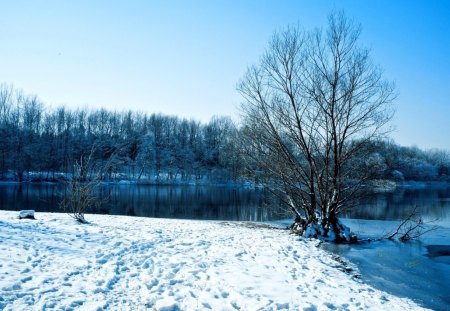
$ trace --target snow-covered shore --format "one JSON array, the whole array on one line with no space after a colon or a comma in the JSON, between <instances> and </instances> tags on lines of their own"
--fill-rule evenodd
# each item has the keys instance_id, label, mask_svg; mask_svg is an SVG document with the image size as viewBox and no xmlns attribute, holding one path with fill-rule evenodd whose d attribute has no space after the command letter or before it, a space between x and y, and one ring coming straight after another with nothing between
<instances>
[{"instance_id":1,"label":"snow-covered shore","mask_svg":"<svg viewBox=\"0 0 450 311\"><path fill-rule=\"evenodd\" d=\"M79 225L66 214L36 213L37 220L17 220L18 212L0 211L0 309L9 310L237 310L330 310L407 310L422 309L410 300L396 297L372 288L339 269L340 264L333 259L332 255L318 248L315 241L305 241L284 231L259 224L143 218L119 216L86 215L91 224Z\"/></svg>"}]
</instances>

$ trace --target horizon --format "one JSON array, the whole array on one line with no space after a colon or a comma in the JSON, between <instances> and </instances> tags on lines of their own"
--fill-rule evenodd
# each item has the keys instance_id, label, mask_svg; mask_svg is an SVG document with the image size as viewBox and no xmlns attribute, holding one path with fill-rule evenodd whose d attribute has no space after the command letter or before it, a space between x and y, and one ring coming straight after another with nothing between
<instances>
[{"instance_id":1,"label":"horizon","mask_svg":"<svg viewBox=\"0 0 450 311\"><path fill-rule=\"evenodd\" d=\"M195 1L187 3L181 1L117 3L101 2L60 3L55 1L39 3L18 2L4 4L6 15L0 22L4 31L2 37L5 47L0 54L0 83L11 84L29 94L35 94L49 107L57 107L98 109L102 107L112 111L139 111L149 114L156 113L207 122L214 116L229 116L236 121L241 98L235 88L248 66L257 62L274 31L296 23L307 29L326 26L326 17L333 9L342 10L362 26L360 45L371 48L373 61L384 69L385 78L396 81L399 97L394 103L396 114L391 124L397 129L388 136L398 144L405 146L417 146L422 149L450 149L450 140L446 137L450 131L450 123L445 119L450 113L450 41L447 35L450 30L450 4L419 1L378 2L338 1L266 2L264 7L254 0L244 3Z\"/></svg>"}]
</instances>

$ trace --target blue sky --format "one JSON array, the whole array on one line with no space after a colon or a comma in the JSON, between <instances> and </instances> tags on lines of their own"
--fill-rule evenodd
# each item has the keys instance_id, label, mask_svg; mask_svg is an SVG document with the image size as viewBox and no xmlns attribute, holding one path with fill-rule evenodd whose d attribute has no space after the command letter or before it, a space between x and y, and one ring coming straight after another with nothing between
<instances>
[{"instance_id":1,"label":"blue sky","mask_svg":"<svg viewBox=\"0 0 450 311\"><path fill-rule=\"evenodd\" d=\"M234 88L249 65L257 62L273 32L289 24L298 24L307 29L326 26L326 17L332 9L343 10L363 26L361 44L372 49L372 58L384 69L386 77L396 82L399 92L393 124L396 129L390 136L401 145L416 145L423 148L450 148L450 1L320 1L230 1L32 1L0 1L2 15L0 19L0 82L11 83L27 92L36 94L49 106L66 105L70 107L104 107L118 111L131 109L150 113L157 112L206 121L213 115L229 115L236 119L241 98Z\"/></svg>"}]
</instances>

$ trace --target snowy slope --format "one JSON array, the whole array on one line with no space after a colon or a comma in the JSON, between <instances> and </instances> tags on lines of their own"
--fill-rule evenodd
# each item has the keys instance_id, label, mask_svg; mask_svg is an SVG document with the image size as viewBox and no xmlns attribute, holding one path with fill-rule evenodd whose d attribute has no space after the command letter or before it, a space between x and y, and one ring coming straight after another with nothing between
<instances>
[{"instance_id":1,"label":"snowy slope","mask_svg":"<svg viewBox=\"0 0 450 311\"><path fill-rule=\"evenodd\" d=\"M408 299L401 299L379 291L359 282L337 268L339 264L326 252L316 247L316 242L301 240L285 231L247 223L214 222L111 216L87 215L90 225L79 225L66 214L36 213L37 220L17 220L18 212L0 211L0 309L11 310L234 310L366 310L371 309L408 310L420 308Z\"/></svg>"}]
</instances>

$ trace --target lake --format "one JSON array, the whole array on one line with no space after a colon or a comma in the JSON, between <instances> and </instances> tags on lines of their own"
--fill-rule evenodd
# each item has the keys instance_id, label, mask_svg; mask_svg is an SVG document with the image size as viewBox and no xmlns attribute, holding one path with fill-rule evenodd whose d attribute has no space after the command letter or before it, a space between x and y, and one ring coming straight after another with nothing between
<instances>
[{"instance_id":1,"label":"lake","mask_svg":"<svg viewBox=\"0 0 450 311\"><path fill-rule=\"evenodd\" d=\"M355 245L339 245L323 243L322 247L346 259L356 265L363 281L375 287L399 296L411 298L425 307L437 310L446 310L450 304L450 256L435 256L429 252L430 247L450 247L450 187L426 187L421 189L413 188L400 188L392 193L374 194L363 201L359 207L346 214L344 222L360 235L371 237L377 237L395 228L396 222L407 215L415 205L425 221L431 221L439 227L425 236L422 240L405 243L389 241L374 242ZM100 187L99 193L103 201L100 208L87 212L131 216L215 220L272 222L288 218L286 215L265 206L266 198L263 190L220 186L160 186L138 185L105 185ZM59 212L58 203L61 199L64 189L62 185L54 184L0 184L0 208L7 210L33 209L39 212Z\"/></svg>"},{"instance_id":2,"label":"lake","mask_svg":"<svg viewBox=\"0 0 450 311\"><path fill-rule=\"evenodd\" d=\"M99 209L87 211L91 213L153 217L213 220L255 221L264 222L288 218L290 216L265 206L267 201L263 190L259 189L218 186L166 186L144 185L104 185L99 188L99 193L102 198L102 203ZM435 188L409 189L401 188L393 193L371 195L361 205L344 216L350 218L384 220L398 220L407 216L412 207L416 206L426 221L437 220L439 224L450 226L450 187L444 188ZM33 209L39 212L61 212L57 205L63 196L64 186L59 184L0 184L0 208L7 210Z\"/></svg>"},{"instance_id":3,"label":"lake","mask_svg":"<svg viewBox=\"0 0 450 311\"><path fill-rule=\"evenodd\" d=\"M220 186L176 186L134 185L101 185L97 193L101 199L100 208L88 210L87 213L166 218L239 221L268 221L287 217L264 206L264 195L262 190ZM9 210L33 209L39 212L61 212L58 205L62 198L65 186L57 184L5 184L0 186L0 208Z\"/></svg>"}]
</instances>

